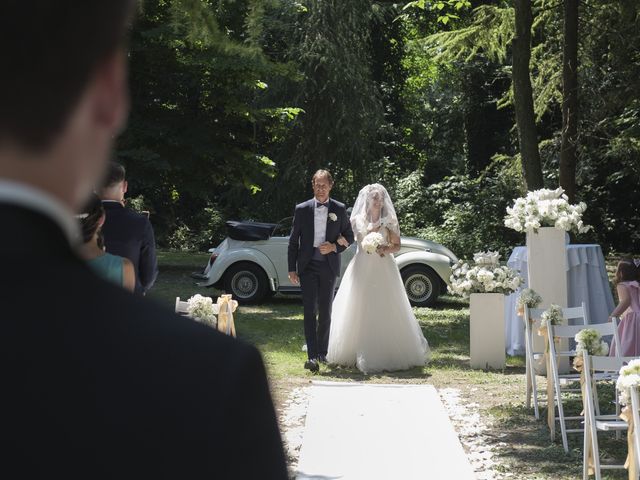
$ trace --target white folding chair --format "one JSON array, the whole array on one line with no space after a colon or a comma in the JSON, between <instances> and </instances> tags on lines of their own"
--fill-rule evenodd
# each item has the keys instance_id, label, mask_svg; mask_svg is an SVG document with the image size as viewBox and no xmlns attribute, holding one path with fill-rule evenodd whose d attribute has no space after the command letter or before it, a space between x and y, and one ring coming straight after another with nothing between
<instances>
[{"instance_id":1,"label":"white folding chair","mask_svg":"<svg viewBox=\"0 0 640 480\"><path fill-rule=\"evenodd\" d=\"M565 351L557 351L554 339L572 339L582 330L587 328L595 330L602 336L613 336L612 342L619 346L617 326L613 321L608 323L589 325L550 325L547 331L549 346L551 372L547 372L547 380L553 382L554 399L548 399L548 409L557 406L558 414L554 419L559 422L564 450L568 453L567 433L577 433L582 432L584 428L567 428L567 421L583 421L583 416L565 416L562 394L572 392L581 392L581 388L573 388L569 386L580 380L580 373L560 374L558 366L558 357L566 357L575 356L576 352L571 350ZM611 379L611 374L605 373L594 377L599 380ZM596 415L600 414L597 398L594 404Z\"/></svg>"},{"instance_id":2,"label":"white folding chair","mask_svg":"<svg viewBox=\"0 0 640 480\"><path fill-rule=\"evenodd\" d=\"M640 395L636 386L630 389L631 402L634 430L633 434L634 436L635 459L636 461L636 470L640 473L640 411L639 413L640 405Z\"/></svg>"},{"instance_id":3,"label":"white folding chair","mask_svg":"<svg viewBox=\"0 0 640 480\"><path fill-rule=\"evenodd\" d=\"M588 480L589 474L589 452L591 451L596 480L601 480L601 470L606 469L623 469L625 465L601 465L599 455L598 432L620 432L627 429L627 423L614 415L600 415L596 413L595 403L597 398L597 383L594 377L595 372L604 372L613 377L618 373L621 367L636 357L622 357L592 356L585 352L583 356L585 383L585 395L583 399L584 413L584 443L583 466L583 480Z\"/></svg>"},{"instance_id":4,"label":"white folding chair","mask_svg":"<svg viewBox=\"0 0 640 480\"><path fill-rule=\"evenodd\" d=\"M533 329L535 323L539 325L541 316L545 309L536 309L525 307L524 312L525 334L525 364L526 386L526 407L531 408L531 399L533 395L534 414L536 419L540 419L538 401L538 395L535 366L535 362L539 359L542 352L535 352L533 346Z\"/></svg>"},{"instance_id":5,"label":"white folding chair","mask_svg":"<svg viewBox=\"0 0 640 480\"><path fill-rule=\"evenodd\" d=\"M175 312L176 314L188 316L188 303L189 302L180 300L180 297L176 297L175 306ZM216 316L219 312L219 305L218 305L214 303L213 306L213 311Z\"/></svg>"},{"instance_id":6,"label":"white folding chair","mask_svg":"<svg viewBox=\"0 0 640 480\"><path fill-rule=\"evenodd\" d=\"M539 408L539 399L536 378L536 363L544 358L544 352L538 352L534 350L533 343L533 333L535 329L539 328L541 321L541 317L545 309L524 308L525 335L525 365L526 387L526 405L529 409L531 405L531 398L533 395L534 413L536 419L540 419ZM577 319L582 326L587 325L588 321L586 305L583 301L580 307L562 308L562 316L568 321ZM564 374L560 376L562 384L571 382L576 376L572 374ZM573 356L576 352L568 351L564 351L562 356ZM547 398L549 404L552 401Z\"/></svg>"},{"instance_id":7,"label":"white folding chair","mask_svg":"<svg viewBox=\"0 0 640 480\"><path fill-rule=\"evenodd\" d=\"M182 315L187 315L188 313L188 302L186 301L182 301L181 302L180 297L176 297L175 306L175 313Z\"/></svg>"}]
</instances>

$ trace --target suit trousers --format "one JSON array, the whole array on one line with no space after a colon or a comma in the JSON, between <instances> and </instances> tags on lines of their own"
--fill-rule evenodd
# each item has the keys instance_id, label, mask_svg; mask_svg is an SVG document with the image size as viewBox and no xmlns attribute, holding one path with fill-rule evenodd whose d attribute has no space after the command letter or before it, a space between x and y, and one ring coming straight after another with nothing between
<instances>
[{"instance_id":1,"label":"suit trousers","mask_svg":"<svg viewBox=\"0 0 640 480\"><path fill-rule=\"evenodd\" d=\"M304 327L308 358L313 359L327 355L331 320L331 311L335 288L336 277L327 260L311 260L304 271L300 273L300 277L304 314Z\"/></svg>"}]
</instances>

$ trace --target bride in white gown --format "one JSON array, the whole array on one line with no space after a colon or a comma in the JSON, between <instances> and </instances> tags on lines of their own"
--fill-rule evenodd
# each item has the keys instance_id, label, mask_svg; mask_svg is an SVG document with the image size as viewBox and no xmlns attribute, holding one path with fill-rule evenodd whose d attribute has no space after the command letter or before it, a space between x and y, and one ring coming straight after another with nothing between
<instances>
[{"instance_id":1,"label":"bride in white gown","mask_svg":"<svg viewBox=\"0 0 640 480\"><path fill-rule=\"evenodd\" d=\"M333 303L332 318L327 359L329 363L347 366L355 366L364 373L399 370L426 364L430 355L430 350L411 308L393 254L400 249L400 235L398 221L393 205L385 188L377 183L363 187L354 206L350 219L357 243L357 253L347 268ZM372 232L380 233L385 241L374 253L367 253L363 248L363 239Z\"/></svg>"}]
</instances>

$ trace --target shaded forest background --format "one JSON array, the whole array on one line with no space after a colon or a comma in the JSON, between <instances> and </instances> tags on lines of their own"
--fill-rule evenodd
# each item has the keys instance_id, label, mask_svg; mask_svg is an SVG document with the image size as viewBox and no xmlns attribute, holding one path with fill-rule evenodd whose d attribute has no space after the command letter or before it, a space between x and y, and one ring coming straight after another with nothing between
<instances>
[{"instance_id":1,"label":"shaded forest background","mask_svg":"<svg viewBox=\"0 0 640 480\"><path fill-rule=\"evenodd\" d=\"M132 107L128 129L121 135L115 155L128 169L131 206L150 210L159 245L169 248L205 250L225 237L224 220L245 219L274 222L291 215L295 204L311 197L310 177L317 168L328 168L337 180L332 196L351 205L363 185L373 182L385 183L395 201L404 235L423 237L443 243L463 258L490 247L507 255L512 247L524 243L524 236L502 226L506 206L527 191L518 139L512 83L513 46L517 1L426 1L401 2L356 0L145 0L133 29L130 55ZM544 187L558 187L563 137L563 51L567 2L574 2L579 26L577 42L577 130L572 144L575 149L575 200L587 203L586 221L595 228L573 242L599 242L607 252L640 252L640 5L634 0L533 0L532 7L530 80L532 85L536 135Z\"/></svg>"}]
</instances>

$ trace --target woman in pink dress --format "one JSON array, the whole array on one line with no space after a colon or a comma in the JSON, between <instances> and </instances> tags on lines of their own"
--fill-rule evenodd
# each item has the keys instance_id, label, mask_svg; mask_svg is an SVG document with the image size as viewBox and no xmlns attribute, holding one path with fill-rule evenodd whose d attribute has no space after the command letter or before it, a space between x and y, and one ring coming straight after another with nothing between
<instances>
[{"instance_id":1,"label":"woman in pink dress","mask_svg":"<svg viewBox=\"0 0 640 480\"><path fill-rule=\"evenodd\" d=\"M619 303L608 318L610 322L615 316L620 318L619 328L619 333L621 352L622 356L640 356L640 283L638 282L640 270L635 260L622 260L618 263L615 276L615 280ZM615 355L617 346L612 346L611 355Z\"/></svg>"}]
</instances>

